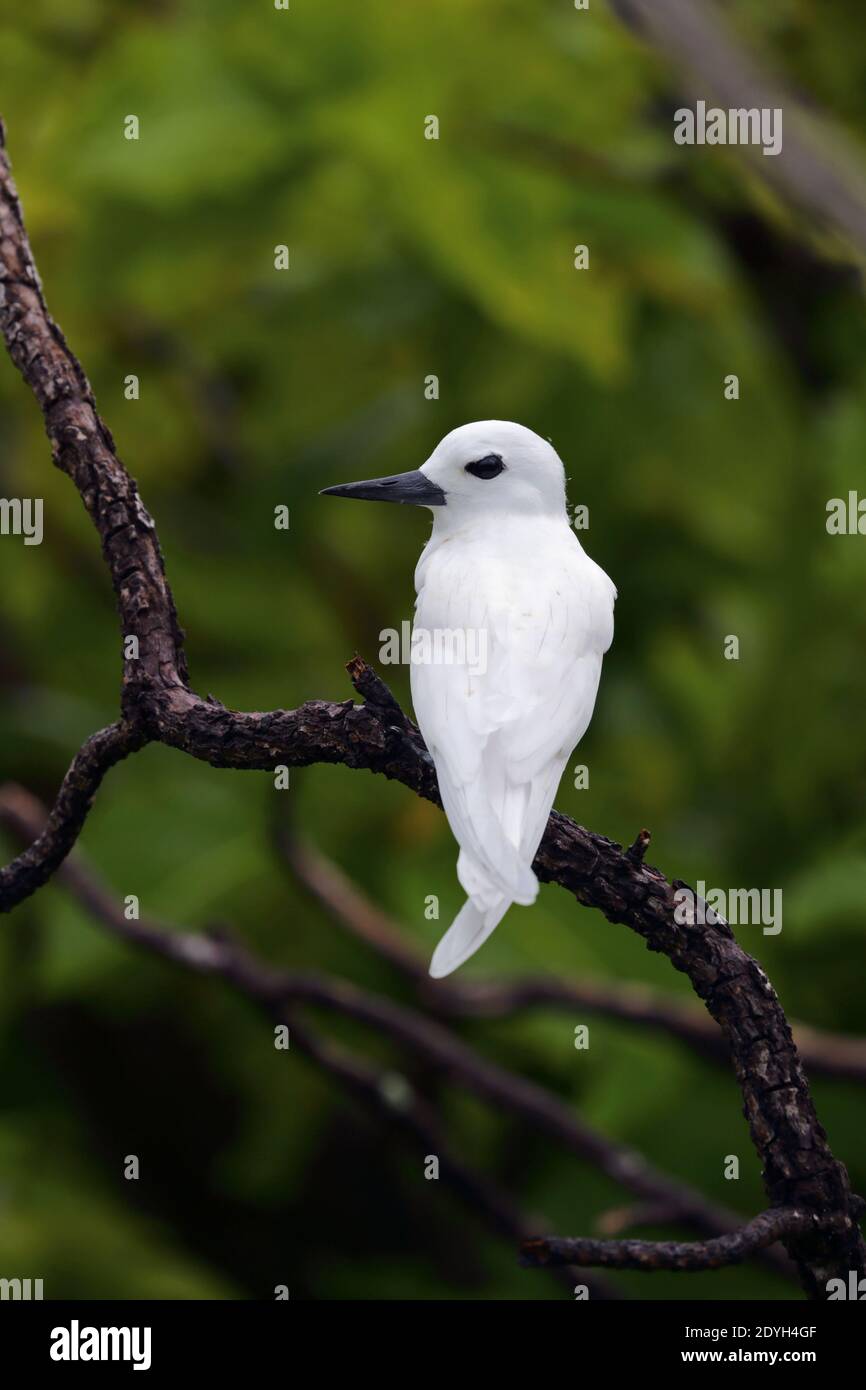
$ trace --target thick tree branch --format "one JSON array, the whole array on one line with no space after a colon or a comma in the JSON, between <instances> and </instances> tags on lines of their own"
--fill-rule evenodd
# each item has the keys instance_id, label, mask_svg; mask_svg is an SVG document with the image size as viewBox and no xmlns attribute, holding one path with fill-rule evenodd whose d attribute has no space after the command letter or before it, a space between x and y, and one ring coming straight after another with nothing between
<instances>
[{"instance_id":1,"label":"thick tree branch","mask_svg":"<svg viewBox=\"0 0 866 1390\"><path fill-rule=\"evenodd\" d=\"M9 354L33 392L42 411L55 464L73 480L101 538L103 553L111 574L123 632L139 637L140 659L124 663L124 711L155 682L161 687L185 682L187 675L179 626L153 522L141 502L136 485L117 456L112 435L99 416L86 374L47 310L5 148L5 128L0 124L0 323Z\"/></svg>"},{"instance_id":2,"label":"thick tree branch","mask_svg":"<svg viewBox=\"0 0 866 1390\"><path fill-rule=\"evenodd\" d=\"M386 774L433 801L438 800L433 765L406 718L398 719L393 701L358 706L312 701L293 712L237 713L196 695L189 687L180 630L154 526L114 448L110 433L98 416L85 375L47 311L26 235L0 126L0 326L9 351L41 407L56 464L72 478L97 529L112 577L123 633L138 637L140 658L124 665L122 704L125 723L143 738L156 739L220 767L271 769L275 763L337 762ZM641 935L650 949L664 953L688 978L727 1039L752 1137L764 1166L765 1184L772 1205L801 1208L815 1218L809 1231L787 1233L785 1240L809 1295L824 1298L829 1277L866 1274L866 1251L857 1226L858 1211L844 1166L833 1156L817 1117L783 1010L762 969L736 942L727 923L678 922L675 912L675 884L613 842L553 812L534 866L539 877L567 888L582 902ZM51 861L67 849L81 826L81 804L72 818L59 802L54 811L56 846ZM13 874L10 887L15 902L33 889ZM366 678L356 665L355 684ZM59 829L70 818L71 832Z\"/></svg>"}]
</instances>

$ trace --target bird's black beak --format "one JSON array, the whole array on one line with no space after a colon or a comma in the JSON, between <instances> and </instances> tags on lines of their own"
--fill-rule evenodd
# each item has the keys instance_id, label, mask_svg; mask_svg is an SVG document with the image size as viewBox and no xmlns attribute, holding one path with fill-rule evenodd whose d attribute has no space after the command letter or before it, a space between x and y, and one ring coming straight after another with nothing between
<instances>
[{"instance_id":1,"label":"bird's black beak","mask_svg":"<svg viewBox=\"0 0 866 1390\"><path fill-rule=\"evenodd\" d=\"M446 505L446 493L420 470L413 470L404 473L382 478L329 487L321 490L320 495L332 495L357 499L433 507Z\"/></svg>"}]
</instances>

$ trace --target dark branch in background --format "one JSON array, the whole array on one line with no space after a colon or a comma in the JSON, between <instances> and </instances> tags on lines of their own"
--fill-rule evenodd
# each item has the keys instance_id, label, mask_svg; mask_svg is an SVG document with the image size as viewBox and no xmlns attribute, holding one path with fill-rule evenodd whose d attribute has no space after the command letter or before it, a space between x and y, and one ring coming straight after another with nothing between
<instances>
[{"instance_id":1,"label":"dark branch in background","mask_svg":"<svg viewBox=\"0 0 866 1390\"><path fill-rule=\"evenodd\" d=\"M504 1018L528 1009L547 1007L578 1014L596 1014L658 1030L687 1043L715 1061L729 1065L729 1053L723 1037L713 1019L702 1009L637 983L619 981L614 984L598 980L564 981L553 976L519 977L510 980L486 979L430 981L425 957L409 945L399 927L348 878L326 855L303 842L282 819L275 829L276 845L292 874L339 925L377 952L415 986L426 1005L441 1015L471 1018ZM866 1081L866 1041L856 1037L827 1033L795 1021L791 1029L801 1057L812 1073L861 1082ZM648 832L642 832L645 846L649 841Z\"/></svg>"},{"instance_id":2,"label":"dark branch in background","mask_svg":"<svg viewBox=\"0 0 866 1390\"><path fill-rule=\"evenodd\" d=\"M362 990L350 982L329 976L276 969L265 965L236 942L225 937L169 930L155 922L127 920L121 907L92 873L70 856L57 875L93 918L113 934L201 973L217 975L252 999L274 1010L310 1006L353 1019L387 1037L497 1109L517 1116L647 1203L665 1209L669 1219L713 1235L738 1229L739 1217L725 1207L711 1203L686 1185L657 1171L637 1152L607 1140L578 1118L569 1107L543 1088L489 1061L442 1026L422 1014ZM37 800L21 788L8 785L0 788L0 824L18 838L28 840L38 834L46 813ZM776 1265L787 1273L787 1261Z\"/></svg>"},{"instance_id":3,"label":"dark branch in background","mask_svg":"<svg viewBox=\"0 0 866 1390\"><path fill-rule=\"evenodd\" d=\"M537 1220L530 1221L492 1181L456 1158L449 1150L435 1116L411 1088L404 1094L401 1088L399 1101L394 1098L387 1073L365 1062L300 1024L295 1015L287 1012L282 1016L289 1025L292 1045L375 1114L413 1139L425 1154L438 1156L440 1174L477 1219L479 1214L496 1234L510 1241L524 1242L530 1229L537 1229ZM598 1276L585 1280L591 1297L604 1302L621 1296ZM567 1276L556 1281L571 1293L574 1280Z\"/></svg>"},{"instance_id":4,"label":"dark branch in background","mask_svg":"<svg viewBox=\"0 0 866 1390\"><path fill-rule=\"evenodd\" d=\"M694 98L702 98L728 109L779 108L783 110L783 142L781 152L769 158L758 154L752 165L786 203L807 214L819 228L835 230L861 257L866 256L866 183L851 151L845 151L840 131L814 110L807 110L777 79L769 77L738 42L715 6L695 0L613 0L614 9L669 63L674 65L686 80ZM749 153L745 147L737 151L738 157Z\"/></svg>"},{"instance_id":5,"label":"dark branch in background","mask_svg":"<svg viewBox=\"0 0 866 1390\"><path fill-rule=\"evenodd\" d=\"M139 746L155 739L217 766L271 770L277 762L296 766L325 761L381 772L438 804L435 772L418 733L379 680L358 660L350 670L367 703L311 701L294 711L239 713L197 695L189 686L181 633L154 526L96 408L85 374L48 313L28 243L0 128L0 326L10 354L41 406L55 463L72 478L98 531L112 579L123 635L138 638L140 658L124 663L121 711ZM742 1092L752 1140L763 1164L766 1189L772 1206L801 1209L813 1219L809 1230L786 1231L784 1241L810 1297L825 1297L828 1278L866 1273L866 1251L858 1228L859 1202L852 1195L845 1167L833 1156L817 1117L784 1012L761 967L739 946L723 920L704 925L676 921L674 893L678 885L613 842L553 812L534 866L540 880L559 883L582 902L641 935L650 949L664 953L685 974L722 1030ZM90 776L71 809L59 799L53 810L52 850L45 861L56 865L77 837L104 767ZM5 878L0 908L14 905L37 887L26 852Z\"/></svg>"},{"instance_id":6,"label":"dark branch in background","mask_svg":"<svg viewBox=\"0 0 866 1390\"><path fill-rule=\"evenodd\" d=\"M277 971L265 965L223 932L209 934L180 931L148 919L128 920L121 905L90 870L72 854L58 870L57 879L105 932L200 975L218 977L271 1018L290 1027L291 1050L299 1051L369 1109L415 1141L424 1154L438 1157L441 1176L460 1198L498 1234L517 1244L538 1232L541 1222L522 1213L496 1183L459 1160L449 1146L435 1113L406 1079L376 1066L318 1035L298 1013L305 1004L340 1011L401 1040L417 1055L473 1090L473 1071L484 1062L441 1030L431 1030L424 1018L363 993L341 979ZM47 818L44 807L25 789L8 784L0 788L0 824L16 838L29 841L39 836ZM712 1208L665 1179L659 1179L660 1189L672 1203L668 1220L681 1219L699 1229L722 1230L736 1222L721 1210L717 1222ZM522 1080L495 1068L500 1084L495 1099L520 1116ZM599 1279L591 1284L592 1297L608 1299L620 1296ZM573 1280L563 1277L557 1281L571 1292ZM563 1123L567 1126L569 1113L562 1107Z\"/></svg>"},{"instance_id":7,"label":"dark branch in background","mask_svg":"<svg viewBox=\"0 0 866 1390\"><path fill-rule=\"evenodd\" d=\"M572 986L552 980L497 982L431 981L422 957L406 944L397 926L324 856L303 845L282 820L275 828L276 847L295 877L338 924L363 941L415 985L425 1006L444 1017L502 1017L537 1003L606 1012L635 1021L664 1025L676 1017L676 1000L650 1013L644 1000L640 1011L629 1008L627 986L625 1006L615 990L601 986ZM642 1200L640 1205L611 1212L597 1224L612 1231L638 1225L683 1222L706 1232L722 1230L734 1235L740 1228L739 1217L724 1208L704 1202L684 1186L652 1171L642 1157L611 1143L582 1125L583 1145L576 1147L573 1116L564 1107L559 1114L559 1122L547 1131ZM761 1250L761 1257L778 1272L789 1276L792 1267L788 1258L774 1250ZM493 1102L520 1111L510 1084L505 1098L495 1090L487 1092ZM546 1128L533 1108L525 1112L538 1128ZM3 794L0 790L0 824L6 819ZM708 1019L713 1034L718 1037L716 1026ZM527 1084L518 1082L518 1094Z\"/></svg>"}]
</instances>

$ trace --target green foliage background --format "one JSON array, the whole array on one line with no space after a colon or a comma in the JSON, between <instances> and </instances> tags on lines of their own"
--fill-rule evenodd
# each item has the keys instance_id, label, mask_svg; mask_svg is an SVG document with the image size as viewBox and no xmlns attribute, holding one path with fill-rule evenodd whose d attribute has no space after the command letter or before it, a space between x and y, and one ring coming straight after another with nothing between
<instances>
[{"instance_id":1,"label":"green foliage background","mask_svg":"<svg viewBox=\"0 0 866 1390\"><path fill-rule=\"evenodd\" d=\"M426 514L337 503L316 496L324 484L417 467L443 433L468 419L515 418L552 438L568 464L571 500L591 508L586 547L618 583L617 634L584 750L591 788L561 787L558 808L620 841L652 828L652 858L674 878L784 889L783 934L740 928L793 1016L830 1030L864 1031L866 541L825 534L826 499L864 486L866 346L860 278L834 246L773 199L741 152L678 149L671 138L676 79L595 0L586 14L562 0L437 0L431 4L295 0L285 14L268 3L35 1L1 19L2 105L19 186L50 306L88 370L102 410L158 524L197 687L236 707L262 709L351 694L341 665L356 649L375 660L380 630L412 615L412 569L429 527ZM275 1282L315 1298L557 1296L422 1172L422 1157L376 1126L296 1054L275 1053L267 1023L219 984L188 977L105 937L58 886L48 886L3 924L0 949L0 1274L44 1277L47 1297L270 1298ZM154 746L112 772L83 835L82 850L119 895L139 893L144 911L181 927L226 923L270 961L335 973L400 998L400 981L315 909L274 860L272 818L290 815L429 951L458 903L453 844L441 815L399 787L336 767L297 772L278 806L269 776L218 771ZM2 495L45 497L45 544L0 540L0 773L50 799L79 741L117 716L119 651L112 597L94 534L69 481L53 470L35 403L6 361L0 369ZM464 1030L488 1055L558 1090L586 1120L747 1215L762 1206L762 1185L732 1076L659 1035L593 1019L589 1053L574 1051L572 1017L539 1014ZM743 39L858 141L866 128L866 35L851 0L740 2L727 7ZM688 984L632 937L548 886L533 911L515 910L466 974L539 972L647 982L686 998ZM446 1087L434 1091L461 1157L489 1172L565 1234L594 1231L598 1213L626 1199L591 1169ZM641 1297L792 1297L794 1289L754 1267L698 1276L622 1276L621 1287ZM866 1186L863 1089L816 1079L820 1115L856 1186ZM411 1060L328 1016L318 1024L430 1088ZM591 271L572 269L574 244L590 244ZM291 271L273 271L273 247L291 246ZM423 919L427 893L441 895L442 922ZM141 1156L141 1181L123 1181L127 1153ZM725 634L740 635L740 661L722 659ZM740 1155L740 1182L723 1180L726 1154ZM141 117L141 140L122 138L127 113ZM290 532L272 527L278 503L291 506ZM140 375L141 400L124 400L123 378ZM439 142L422 139L427 113L441 119ZM740 401L723 399L723 378L738 373ZM424 400L427 374L440 376L441 399Z\"/></svg>"}]
</instances>

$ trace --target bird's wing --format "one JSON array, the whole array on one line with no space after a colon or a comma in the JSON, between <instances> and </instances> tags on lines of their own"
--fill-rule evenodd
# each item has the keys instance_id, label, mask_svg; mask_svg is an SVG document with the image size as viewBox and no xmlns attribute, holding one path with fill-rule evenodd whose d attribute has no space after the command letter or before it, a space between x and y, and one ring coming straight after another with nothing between
<instances>
[{"instance_id":1,"label":"bird's wing","mask_svg":"<svg viewBox=\"0 0 866 1390\"><path fill-rule=\"evenodd\" d=\"M443 548L426 568L418 602L415 629L486 633L486 661L418 664L412 667L413 700L419 724L435 762L446 815L462 851L457 872L474 904L488 912L501 900L533 902L538 886L530 868L565 762L590 721L603 655L612 637L613 585L569 536L570 545L557 545L528 563L478 564L478 555L461 547Z\"/></svg>"}]
</instances>

